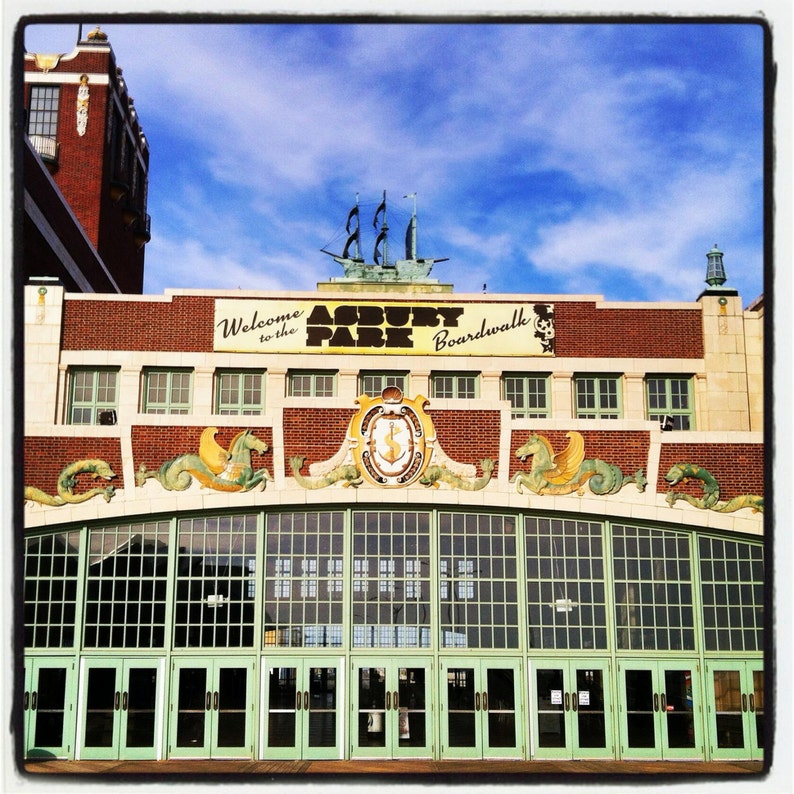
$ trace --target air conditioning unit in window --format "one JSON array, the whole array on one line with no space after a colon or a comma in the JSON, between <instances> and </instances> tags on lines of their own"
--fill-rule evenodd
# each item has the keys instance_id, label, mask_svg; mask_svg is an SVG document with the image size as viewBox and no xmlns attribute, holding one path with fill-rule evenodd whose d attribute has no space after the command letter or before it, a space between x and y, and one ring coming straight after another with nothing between
<instances>
[{"instance_id":1,"label":"air conditioning unit in window","mask_svg":"<svg viewBox=\"0 0 794 794\"><path fill-rule=\"evenodd\" d=\"M674 428L674 421L673 417L669 415L666 415L662 417L660 424L660 429L663 431L672 431Z\"/></svg>"},{"instance_id":2,"label":"air conditioning unit in window","mask_svg":"<svg viewBox=\"0 0 794 794\"><path fill-rule=\"evenodd\" d=\"M110 409L112 410L104 410L98 412L98 418L99 424L104 426L115 425L117 422L117 411Z\"/></svg>"}]
</instances>

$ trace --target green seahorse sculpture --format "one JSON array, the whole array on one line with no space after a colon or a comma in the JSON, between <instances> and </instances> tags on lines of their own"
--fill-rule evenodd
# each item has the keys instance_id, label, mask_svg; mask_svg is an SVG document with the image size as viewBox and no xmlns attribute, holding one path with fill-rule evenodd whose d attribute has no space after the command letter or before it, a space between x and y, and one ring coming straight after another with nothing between
<instances>
[{"instance_id":1,"label":"green seahorse sculpture","mask_svg":"<svg viewBox=\"0 0 794 794\"><path fill-rule=\"evenodd\" d=\"M690 479L698 479L702 484L704 497L698 498L682 492L670 491L666 496L666 500L670 507L674 507L676 500L683 500L698 508L727 513L732 512L745 508L750 508L754 512L764 512L764 500L762 496L746 494L735 497L727 501L719 501L720 491L719 485L713 475L706 469L695 464L687 463L675 463L665 476L665 480L673 487L681 482L685 482Z\"/></svg>"},{"instance_id":2,"label":"green seahorse sculpture","mask_svg":"<svg viewBox=\"0 0 794 794\"><path fill-rule=\"evenodd\" d=\"M117 477L115 473L107 462L101 459L87 459L74 462L65 468L59 476L56 487L57 495L48 494L40 489L32 486L24 486L24 502L36 502L50 506L59 506L84 502L96 496L102 496L108 503L115 494L115 487L111 485L93 488L81 494L74 495L78 474L90 474L94 480L100 478L107 480Z\"/></svg>"}]
</instances>

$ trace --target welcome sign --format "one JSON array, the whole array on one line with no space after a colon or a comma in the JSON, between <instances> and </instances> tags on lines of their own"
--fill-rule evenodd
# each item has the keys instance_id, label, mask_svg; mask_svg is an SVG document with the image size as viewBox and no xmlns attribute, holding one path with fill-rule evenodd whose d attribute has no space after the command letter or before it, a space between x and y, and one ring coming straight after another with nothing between
<instances>
[{"instance_id":1,"label":"welcome sign","mask_svg":"<svg viewBox=\"0 0 794 794\"><path fill-rule=\"evenodd\" d=\"M306 353L359 353L409 355L494 355L541 356L554 354L554 308L552 304L500 302L448 303L441 301L414 301L379 303L368 301L339 301L218 299L215 303L214 350L231 352Z\"/></svg>"}]
</instances>

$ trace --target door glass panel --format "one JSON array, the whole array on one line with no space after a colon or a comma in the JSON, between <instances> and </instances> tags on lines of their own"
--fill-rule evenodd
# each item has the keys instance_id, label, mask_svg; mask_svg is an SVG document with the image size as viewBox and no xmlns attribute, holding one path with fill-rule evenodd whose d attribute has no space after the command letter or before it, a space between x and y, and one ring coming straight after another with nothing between
<instances>
[{"instance_id":1,"label":"door glass panel","mask_svg":"<svg viewBox=\"0 0 794 794\"><path fill-rule=\"evenodd\" d=\"M424 747L426 743L426 695L425 668L399 668L398 698L399 716L399 747Z\"/></svg>"},{"instance_id":2,"label":"door glass panel","mask_svg":"<svg viewBox=\"0 0 794 794\"><path fill-rule=\"evenodd\" d=\"M755 714L756 732L756 745L759 750L764 747L763 719L764 711L764 672L756 670L752 672L753 678L753 693Z\"/></svg>"},{"instance_id":3,"label":"door glass panel","mask_svg":"<svg viewBox=\"0 0 794 794\"><path fill-rule=\"evenodd\" d=\"M386 738L385 733L385 696L386 692L385 681L385 668L364 667L359 669L358 689L359 701L358 730L359 747L385 747Z\"/></svg>"},{"instance_id":4,"label":"door glass panel","mask_svg":"<svg viewBox=\"0 0 794 794\"><path fill-rule=\"evenodd\" d=\"M332 667L314 667L309 669L309 714L308 741L310 747L334 747L336 743L336 669Z\"/></svg>"},{"instance_id":5,"label":"door glass panel","mask_svg":"<svg viewBox=\"0 0 794 794\"><path fill-rule=\"evenodd\" d=\"M116 676L117 672L115 668L101 668L95 667L88 670L85 735L85 747L111 747L113 743L113 732L116 701L120 694L116 689Z\"/></svg>"},{"instance_id":6,"label":"door glass panel","mask_svg":"<svg viewBox=\"0 0 794 794\"><path fill-rule=\"evenodd\" d=\"M563 669L538 669L536 674L537 690L538 734L538 747L566 747L565 722L563 707L563 696L564 684Z\"/></svg>"},{"instance_id":7,"label":"door glass panel","mask_svg":"<svg viewBox=\"0 0 794 794\"><path fill-rule=\"evenodd\" d=\"M651 670L625 670L627 725L627 742L629 747L636 748L652 748L656 746L653 705L653 686Z\"/></svg>"},{"instance_id":8,"label":"door glass panel","mask_svg":"<svg viewBox=\"0 0 794 794\"><path fill-rule=\"evenodd\" d=\"M736 670L713 671L717 743L718 748L744 748L744 740L743 721L741 703L740 672Z\"/></svg>"},{"instance_id":9,"label":"door glass panel","mask_svg":"<svg viewBox=\"0 0 794 794\"><path fill-rule=\"evenodd\" d=\"M590 670L576 669L576 703L578 711L577 721L578 733L578 745L582 748L606 748L605 708L604 699L603 670Z\"/></svg>"},{"instance_id":10,"label":"door glass panel","mask_svg":"<svg viewBox=\"0 0 794 794\"><path fill-rule=\"evenodd\" d=\"M268 687L269 702L267 743L269 747L294 747L296 743L296 668L292 667L270 668Z\"/></svg>"},{"instance_id":11,"label":"door glass panel","mask_svg":"<svg viewBox=\"0 0 794 794\"><path fill-rule=\"evenodd\" d=\"M474 668L454 668L447 671L448 733L448 739L450 747L476 747L475 697Z\"/></svg>"},{"instance_id":12,"label":"door glass panel","mask_svg":"<svg viewBox=\"0 0 794 794\"><path fill-rule=\"evenodd\" d=\"M666 717L667 725L667 743L670 748L695 748L694 708L693 703L692 674L690 670L665 670L665 682Z\"/></svg>"},{"instance_id":13,"label":"door glass panel","mask_svg":"<svg viewBox=\"0 0 794 794\"><path fill-rule=\"evenodd\" d=\"M510 669L487 669L487 676L488 743L489 747L514 747L516 743L515 702L514 671Z\"/></svg>"},{"instance_id":14,"label":"door glass panel","mask_svg":"<svg viewBox=\"0 0 794 794\"><path fill-rule=\"evenodd\" d=\"M184 668L179 671L178 700L177 731L176 746L181 747L192 747L199 746L204 744L206 714L209 707L206 700L208 695L207 680L207 670L203 668Z\"/></svg>"},{"instance_id":15,"label":"door glass panel","mask_svg":"<svg viewBox=\"0 0 794 794\"><path fill-rule=\"evenodd\" d=\"M129 672L127 693L123 705L126 710L126 747L153 747L155 740L155 712L157 684L157 668L133 668Z\"/></svg>"},{"instance_id":16,"label":"door glass panel","mask_svg":"<svg viewBox=\"0 0 794 794\"><path fill-rule=\"evenodd\" d=\"M66 668L41 668L38 672L38 682L36 692L36 707L34 746L39 747L60 747L63 743L64 715L65 717Z\"/></svg>"},{"instance_id":17,"label":"door glass panel","mask_svg":"<svg viewBox=\"0 0 794 794\"><path fill-rule=\"evenodd\" d=\"M217 746L222 747L241 747L245 744L247 715L246 711L247 699L247 668L220 668L219 673L217 739Z\"/></svg>"}]
</instances>

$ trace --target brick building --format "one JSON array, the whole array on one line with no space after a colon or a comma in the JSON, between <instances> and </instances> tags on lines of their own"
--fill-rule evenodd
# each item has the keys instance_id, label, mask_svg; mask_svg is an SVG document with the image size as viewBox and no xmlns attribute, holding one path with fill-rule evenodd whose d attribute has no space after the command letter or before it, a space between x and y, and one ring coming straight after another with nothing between
<instances>
[{"instance_id":1,"label":"brick building","mask_svg":"<svg viewBox=\"0 0 794 794\"><path fill-rule=\"evenodd\" d=\"M763 301L746 307L725 281L722 253L716 246L707 253L707 289L687 303L609 303L593 295L461 294L429 277L430 265L407 247L405 260L371 265L345 254L334 257L346 272L302 293L178 290L159 295L93 294L51 283L25 286L24 559L22 752L26 758L472 758L761 759L764 745L764 586ZM100 205L114 218L127 199L108 196ZM104 53L106 45L92 43L76 54ZM102 103L103 90L91 93L91 114Z\"/></svg>"}]
</instances>

